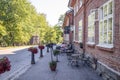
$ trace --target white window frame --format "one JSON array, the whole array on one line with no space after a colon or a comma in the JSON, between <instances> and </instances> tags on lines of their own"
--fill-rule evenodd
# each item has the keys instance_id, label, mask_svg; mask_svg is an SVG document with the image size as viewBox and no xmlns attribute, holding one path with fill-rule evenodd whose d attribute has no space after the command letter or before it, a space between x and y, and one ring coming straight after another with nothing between
<instances>
[{"instance_id":1,"label":"white window frame","mask_svg":"<svg viewBox=\"0 0 120 80\"><path fill-rule=\"evenodd\" d=\"M113 36L114 32L113 34L114 28L113 29L114 21L114 0L109 0L109 1L102 5L99 9L99 42L98 46L107 47L109 48L113 47ZM108 40L108 29L109 25L108 27L109 22L108 22L112 17L112 43L110 43L112 44L108 43L109 38ZM104 22L107 21L107 36L106 40L107 42L106 43L101 41L100 42L101 34L100 36L101 32L102 32L104 36ZM108 14L108 9L109 11L108 6L108 5L111 1L112 3L112 14ZM106 6L107 4L107 16L104 16L104 9L102 10L100 10ZM100 31L100 23L102 22L103 31ZM103 38L104 38L104 37L103 36ZM101 38L101 40L102 40L102 39Z\"/></svg>"},{"instance_id":2,"label":"white window frame","mask_svg":"<svg viewBox=\"0 0 120 80\"><path fill-rule=\"evenodd\" d=\"M76 14L76 4L74 7L74 17Z\"/></svg>"},{"instance_id":3,"label":"white window frame","mask_svg":"<svg viewBox=\"0 0 120 80\"><path fill-rule=\"evenodd\" d=\"M79 8L78 7L78 0L76 2L76 13L77 13Z\"/></svg>"},{"instance_id":4,"label":"white window frame","mask_svg":"<svg viewBox=\"0 0 120 80\"><path fill-rule=\"evenodd\" d=\"M82 18L79 22L79 30L78 28L79 32L78 30L79 34L79 37L78 35L79 41L80 42L82 42L82 36L83 38L82 34L83 36L82 32L83 34L82 23Z\"/></svg>"},{"instance_id":5,"label":"white window frame","mask_svg":"<svg viewBox=\"0 0 120 80\"><path fill-rule=\"evenodd\" d=\"M90 43L95 44L95 12L91 12L88 17L88 41L87 43ZM94 31L93 34L93 41L89 39L90 37L89 36L89 32L92 32L90 31L89 30L90 27L92 27L92 31ZM92 20L93 20L93 21L92 22Z\"/></svg>"},{"instance_id":6,"label":"white window frame","mask_svg":"<svg viewBox=\"0 0 120 80\"><path fill-rule=\"evenodd\" d=\"M78 11L79 7L78 6L78 0L76 0L76 2L74 6L74 17Z\"/></svg>"},{"instance_id":7,"label":"white window frame","mask_svg":"<svg viewBox=\"0 0 120 80\"><path fill-rule=\"evenodd\" d=\"M83 3L83 0L79 0L79 7L80 9Z\"/></svg>"}]
</instances>

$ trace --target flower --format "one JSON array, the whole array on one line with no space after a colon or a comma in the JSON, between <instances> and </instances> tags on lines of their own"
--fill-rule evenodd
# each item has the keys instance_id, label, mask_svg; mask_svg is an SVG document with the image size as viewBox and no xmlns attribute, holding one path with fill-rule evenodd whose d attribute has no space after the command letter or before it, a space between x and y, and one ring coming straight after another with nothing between
<instances>
[{"instance_id":1,"label":"flower","mask_svg":"<svg viewBox=\"0 0 120 80\"><path fill-rule=\"evenodd\" d=\"M0 59L0 74L4 73L6 71L10 71L11 67L9 59L6 57L2 57L4 58Z\"/></svg>"},{"instance_id":2,"label":"flower","mask_svg":"<svg viewBox=\"0 0 120 80\"><path fill-rule=\"evenodd\" d=\"M29 50L28 51L32 52L33 54L37 54L38 51L36 47L31 47L27 49Z\"/></svg>"},{"instance_id":3,"label":"flower","mask_svg":"<svg viewBox=\"0 0 120 80\"><path fill-rule=\"evenodd\" d=\"M37 47L40 49L44 49L44 47L45 46L41 45Z\"/></svg>"}]
</instances>

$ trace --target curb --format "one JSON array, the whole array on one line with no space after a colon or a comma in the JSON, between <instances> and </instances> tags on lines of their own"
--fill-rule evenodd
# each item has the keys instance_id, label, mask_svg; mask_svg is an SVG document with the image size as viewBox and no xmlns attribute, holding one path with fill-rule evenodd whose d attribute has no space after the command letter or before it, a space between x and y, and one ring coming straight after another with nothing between
<instances>
[{"instance_id":1,"label":"curb","mask_svg":"<svg viewBox=\"0 0 120 80\"><path fill-rule=\"evenodd\" d=\"M4 79L2 80L14 80L27 71L31 66L29 63L28 65L26 65L23 67L22 67L14 72Z\"/></svg>"}]
</instances>

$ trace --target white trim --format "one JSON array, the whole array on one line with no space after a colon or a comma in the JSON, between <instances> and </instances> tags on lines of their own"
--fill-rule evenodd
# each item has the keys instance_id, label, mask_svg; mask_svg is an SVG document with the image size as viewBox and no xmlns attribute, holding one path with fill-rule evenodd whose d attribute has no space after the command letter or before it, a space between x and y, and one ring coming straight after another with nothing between
<instances>
[{"instance_id":1,"label":"white trim","mask_svg":"<svg viewBox=\"0 0 120 80\"><path fill-rule=\"evenodd\" d=\"M99 44L97 45L98 47L109 48L109 49L113 48L113 45L111 44Z\"/></svg>"},{"instance_id":2,"label":"white trim","mask_svg":"<svg viewBox=\"0 0 120 80\"><path fill-rule=\"evenodd\" d=\"M93 12L89 14L88 19L88 37L87 41L90 42L95 42L95 16L95 12ZM90 41L89 37L90 38L91 38L89 33L91 33L91 30L89 32L89 28L93 28L91 29L94 30L94 32L92 32L93 34L92 38L93 36L94 38L94 40ZM93 17L93 15L94 15L94 16ZM91 21L92 21L92 22L91 23Z\"/></svg>"},{"instance_id":3,"label":"white trim","mask_svg":"<svg viewBox=\"0 0 120 80\"><path fill-rule=\"evenodd\" d=\"M79 0L79 7L80 9L83 3L83 0Z\"/></svg>"},{"instance_id":4,"label":"white trim","mask_svg":"<svg viewBox=\"0 0 120 80\"><path fill-rule=\"evenodd\" d=\"M82 19L79 21L79 25L78 29L79 27L78 32L78 39L79 37L78 41L81 42L82 42L83 36L83 31L82 27L83 23L82 25L83 20ZM81 30L81 34L80 32ZM80 39L80 37L81 37L81 38Z\"/></svg>"},{"instance_id":5,"label":"white trim","mask_svg":"<svg viewBox=\"0 0 120 80\"><path fill-rule=\"evenodd\" d=\"M86 42L88 43L86 44L95 45L95 43L93 42Z\"/></svg>"},{"instance_id":6,"label":"white trim","mask_svg":"<svg viewBox=\"0 0 120 80\"><path fill-rule=\"evenodd\" d=\"M105 35L104 31L106 31L104 29L104 27L105 29L104 24L105 19L107 22L106 26L107 24L106 28L107 26L107 30L106 33L107 31L106 36L107 37L105 41L107 42L104 42L103 40L103 44L113 44L113 41L114 35L113 37L114 33L114 27L113 29L114 23L114 0L110 0L108 1L99 8L99 12L101 9L102 7L102 13L101 11L102 17L101 19L100 15L100 11L99 14L98 13L99 17L99 44L101 44L100 39L101 41L100 36L101 38L100 33L101 33L100 30L100 22L102 22L102 28L103 28L102 32L103 36ZM110 18L112 18L112 42L111 40L112 43L109 43L108 40L109 40L108 37L108 31L109 33L108 29L109 25L108 27L109 21ZM108 5L111 1L112 3L112 14L108 14L108 9L109 11L108 6ZM107 16L104 16L104 7L107 6Z\"/></svg>"}]
</instances>

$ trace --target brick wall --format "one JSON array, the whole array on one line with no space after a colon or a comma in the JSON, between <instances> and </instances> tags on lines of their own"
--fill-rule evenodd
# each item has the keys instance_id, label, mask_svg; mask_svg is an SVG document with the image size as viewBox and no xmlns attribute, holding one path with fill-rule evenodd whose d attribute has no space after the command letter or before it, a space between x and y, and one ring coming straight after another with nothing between
<instances>
[{"instance_id":1,"label":"brick wall","mask_svg":"<svg viewBox=\"0 0 120 80\"><path fill-rule=\"evenodd\" d=\"M87 0L86 8L86 12L85 12L86 14L85 19L86 17L85 24L83 24L83 28L85 29L84 33L85 31L85 39L83 37L83 40L85 40L85 52L87 54L89 54L97 58L99 61L113 69L119 72L120 72L120 0L114 0L114 20L113 18L114 22L114 38L113 45L114 43L114 48L111 49L98 47L97 45L99 42L99 23L97 20L95 23L95 45L88 45L86 44L87 42L88 32L87 28L88 30L88 16L90 12L91 9L95 9L98 8L109 0ZM78 13L75 15L75 19L76 33L76 38L74 39L78 40L78 24L80 19L84 19L84 5L83 7L79 9ZM78 49L80 53L82 49L81 50L78 43L75 43L75 45L77 49L77 51ZM97 16L97 13L96 14Z\"/></svg>"}]
</instances>

